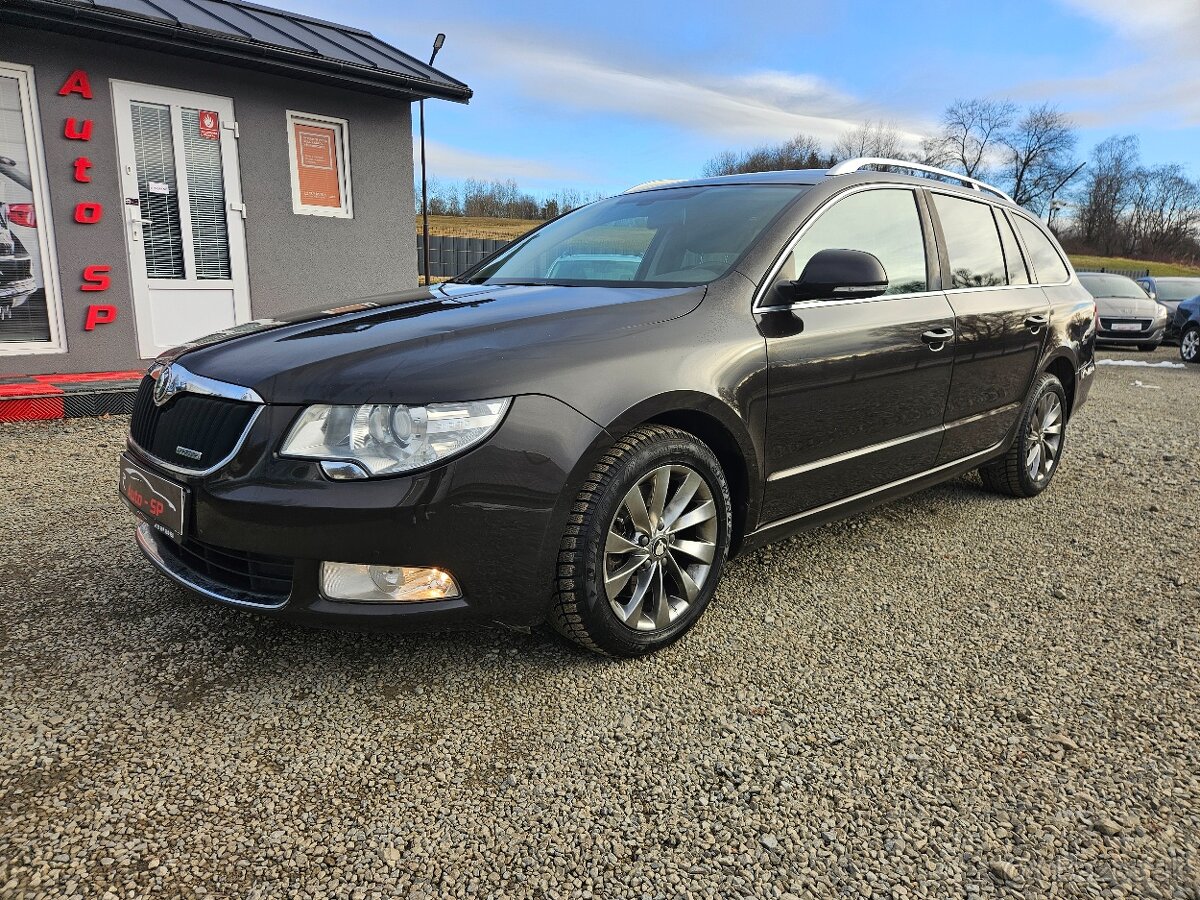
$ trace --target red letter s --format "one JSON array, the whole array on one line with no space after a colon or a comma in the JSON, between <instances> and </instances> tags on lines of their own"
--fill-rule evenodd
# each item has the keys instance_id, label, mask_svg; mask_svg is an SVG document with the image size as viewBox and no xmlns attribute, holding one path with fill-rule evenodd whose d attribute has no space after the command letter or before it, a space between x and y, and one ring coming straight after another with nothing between
<instances>
[{"instance_id":1,"label":"red letter s","mask_svg":"<svg viewBox=\"0 0 1200 900\"><path fill-rule=\"evenodd\" d=\"M107 265L90 265L83 270L83 279L85 283L81 285L81 290L91 292L105 291L109 288L111 281L108 275L112 268Z\"/></svg>"}]
</instances>

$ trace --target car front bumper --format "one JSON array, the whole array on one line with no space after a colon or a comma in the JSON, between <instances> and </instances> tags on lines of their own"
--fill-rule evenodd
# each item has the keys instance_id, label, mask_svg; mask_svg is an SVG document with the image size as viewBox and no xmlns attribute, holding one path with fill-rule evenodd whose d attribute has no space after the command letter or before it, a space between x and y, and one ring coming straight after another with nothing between
<instances>
[{"instance_id":1,"label":"car front bumper","mask_svg":"<svg viewBox=\"0 0 1200 900\"><path fill-rule=\"evenodd\" d=\"M131 442L128 450L139 464L188 488L186 529L182 546L140 521L136 539L145 556L170 579L209 599L315 625L351 628L421 630L491 622L526 628L544 620L554 589L558 549L575 492L577 474L611 441L601 428L567 405L546 396L518 396L502 425L484 444L438 467L412 475L359 481L330 481L314 462L277 457L278 439L299 412L299 407L265 406L235 456L218 471L200 478L167 469ZM458 580L461 598L409 603L363 603L331 600L321 594L321 561L441 568ZM275 574L290 568L289 587L270 596L245 589L246 578L224 576L221 563L233 558L278 563ZM202 568L192 563L198 553L215 556L219 563Z\"/></svg>"},{"instance_id":2,"label":"car front bumper","mask_svg":"<svg viewBox=\"0 0 1200 900\"><path fill-rule=\"evenodd\" d=\"M1111 345L1125 345L1158 344L1163 341L1166 328L1163 324L1148 331L1131 332L1125 331L1098 330L1096 339L1098 344Z\"/></svg>"}]
</instances>

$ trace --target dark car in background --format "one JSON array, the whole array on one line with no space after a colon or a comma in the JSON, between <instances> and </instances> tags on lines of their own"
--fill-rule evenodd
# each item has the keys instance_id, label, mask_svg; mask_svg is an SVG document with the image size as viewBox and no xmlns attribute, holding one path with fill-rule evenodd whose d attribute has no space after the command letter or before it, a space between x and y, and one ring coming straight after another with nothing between
<instances>
[{"instance_id":1,"label":"dark car in background","mask_svg":"<svg viewBox=\"0 0 1200 900\"><path fill-rule=\"evenodd\" d=\"M482 621L525 630L546 620L584 647L616 656L643 655L684 635L712 600L727 557L973 470L996 492L1028 499L1047 489L1062 457L1066 431L1094 379L1094 305L1047 229L993 187L931 168L965 187L880 169L924 169L906 162L863 158L823 170L750 174L645 187L580 208L521 237L455 281L356 302L333 296L325 309L239 327L163 354L140 385L121 466L121 492L140 518L135 537L149 561L176 582L212 599L277 616L324 625L416 629Z\"/></svg>"},{"instance_id":2,"label":"dark car in background","mask_svg":"<svg viewBox=\"0 0 1200 900\"><path fill-rule=\"evenodd\" d=\"M1108 273L1078 272L1080 282L1096 301L1098 314L1097 343L1111 345L1132 345L1143 351L1152 351L1161 346L1168 322L1167 307L1150 298L1144 289L1132 279L1121 275Z\"/></svg>"},{"instance_id":3,"label":"dark car in background","mask_svg":"<svg viewBox=\"0 0 1200 900\"><path fill-rule=\"evenodd\" d=\"M1200 277L1166 276L1148 276L1137 279L1137 283L1143 287L1151 298L1167 307L1169 319L1165 339L1172 342L1177 341L1180 335L1174 324L1174 312L1180 302L1200 294Z\"/></svg>"},{"instance_id":4,"label":"dark car in background","mask_svg":"<svg viewBox=\"0 0 1200 900\"><path fill-rule=\"evenodd\" d=\"M1200 364L1200 295L1180 303L1176 309L1173 323L1180 340L1180 357L1185 363Z\"/></svg>"}]
</instances>

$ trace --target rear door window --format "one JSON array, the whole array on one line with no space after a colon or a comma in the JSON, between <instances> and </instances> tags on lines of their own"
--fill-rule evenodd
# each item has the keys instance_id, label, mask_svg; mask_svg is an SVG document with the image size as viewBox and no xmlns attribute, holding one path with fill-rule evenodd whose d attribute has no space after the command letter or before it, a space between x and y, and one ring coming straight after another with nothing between
<instances>
[{"instance_id":1,"label":"rear door window","mask_svg":"<svg viewBox=\"0 0 1200 900\"><path fill-rule=\"evenodd\" d=\"M1042 284L1057 284L1070 280L1070 271L1049 239L1038 226L1022 216L1015 216L1016 225L1030 255L1037 281Z\"/></svg>"},{"instance_id":2,"label":"rear door window","mask_svg":"<svg viewBox=\"0 0 1200 900\"><path fill-rule=\"evenodd\" d=\"M964 289L1005 285L1009 282L999 235L990 205L983 203L942 194L934 193L932 199L942 226L951 272L951 288Z\"/></svg>"}]
</instances>

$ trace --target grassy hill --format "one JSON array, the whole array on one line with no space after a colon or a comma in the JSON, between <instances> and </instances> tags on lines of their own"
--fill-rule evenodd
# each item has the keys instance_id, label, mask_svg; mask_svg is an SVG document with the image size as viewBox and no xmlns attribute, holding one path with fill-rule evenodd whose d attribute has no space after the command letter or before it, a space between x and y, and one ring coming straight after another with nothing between
<instances>
[{"instance_id":1,"label":"grassy hill","mask_svg":"<svg viewBox=\"0 0 1200 900\"><path fill-rule=\"evenodd\" d=\"M1120 257L1105 257L1082 255L1070 255L1071 262L1077 270L1120 269L1149 269L1150 275L1161 276L1200 276L1200 267L1132 259Z\"/></svg>"},{"instance_id":2,"label":"grassy hill","mask_svg":"<svg viewBox=\"0 0 1200 900\"><path fill-rule=\"evenodd\" d=\"M535 220L478 217L438 216L430 215L429 220L430 235L510 240L520 236L542 223ZM417 216L415 223L416 233L420 236L422 225L421 218Z\"/></svg>"}]
</instances>

